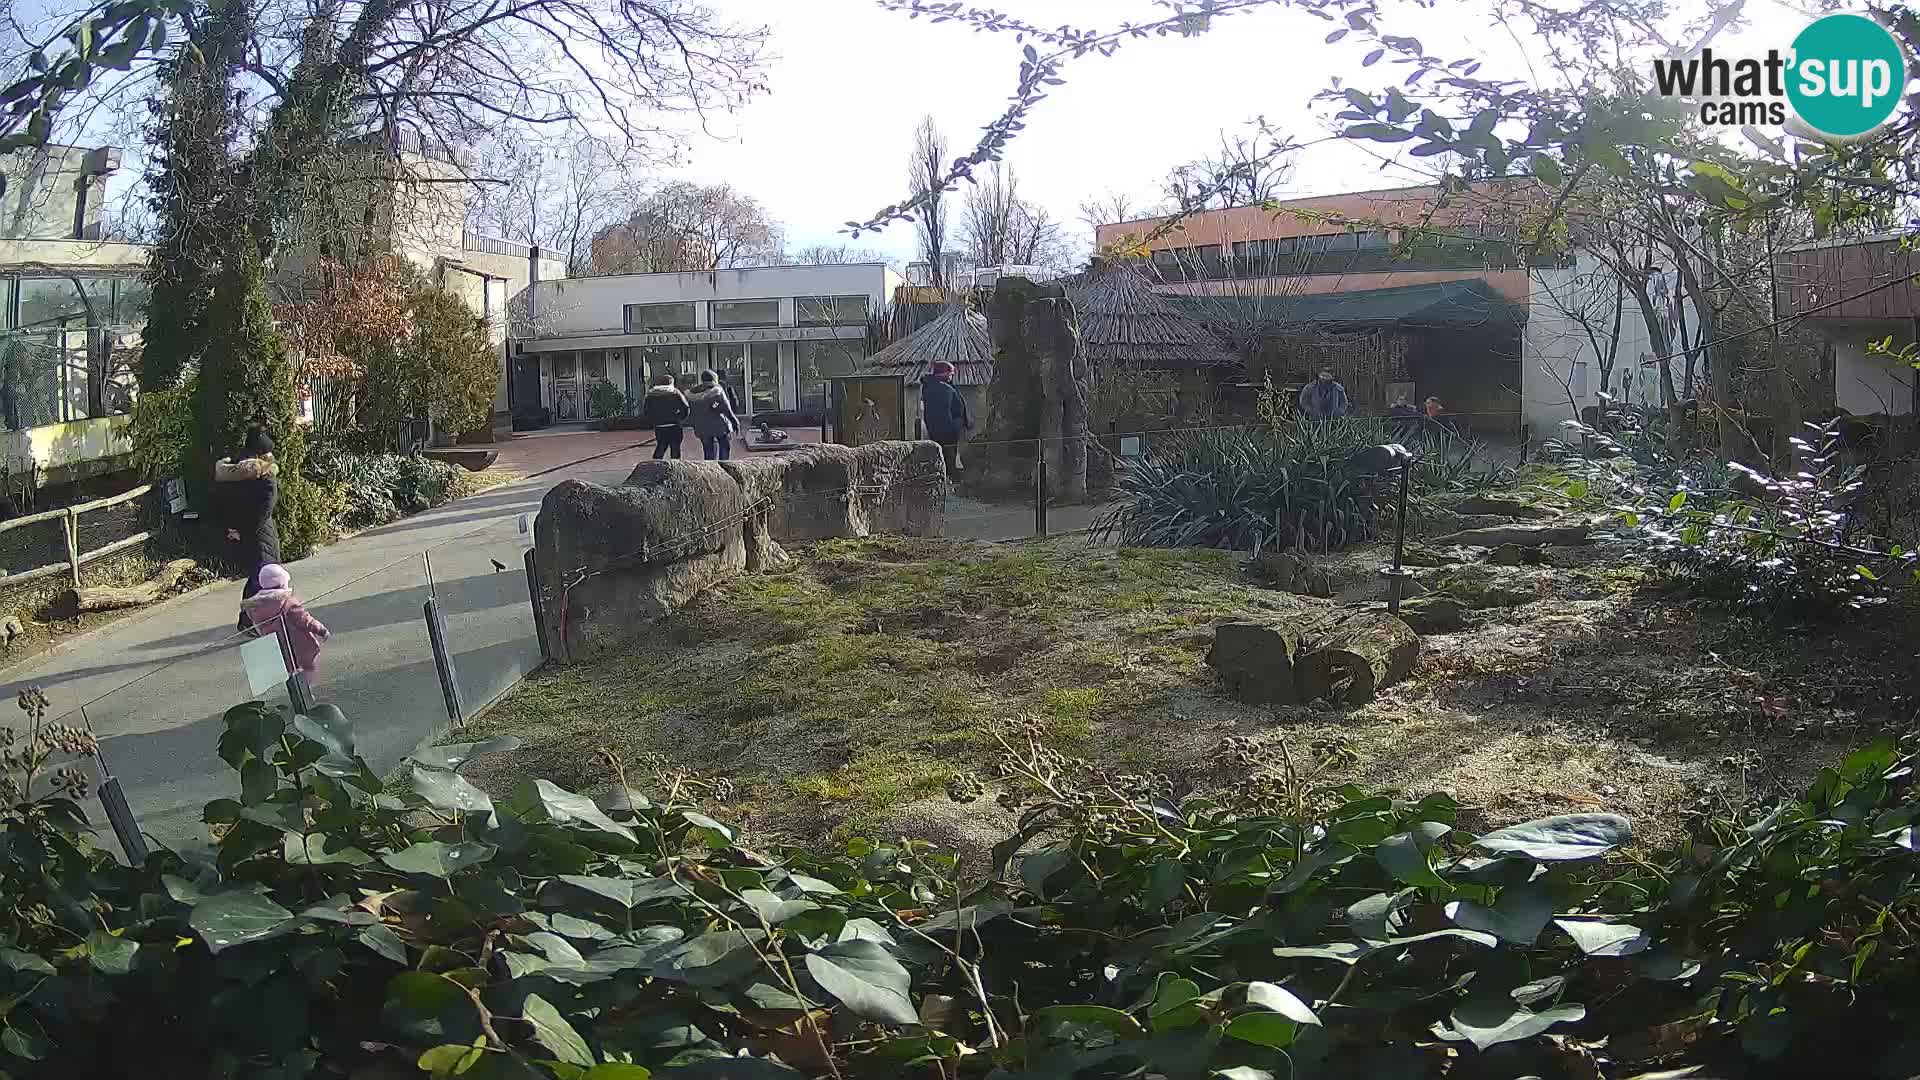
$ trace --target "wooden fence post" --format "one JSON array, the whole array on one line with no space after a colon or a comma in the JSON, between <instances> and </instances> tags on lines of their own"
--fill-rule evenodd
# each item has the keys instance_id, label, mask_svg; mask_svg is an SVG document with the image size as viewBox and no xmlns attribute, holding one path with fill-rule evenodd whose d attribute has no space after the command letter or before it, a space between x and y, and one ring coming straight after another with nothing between
<instances>
[{"instance_id":1,"label":"wooden fence post","mask_svg":"<svg viewBox=\"0 0 1920 1080\"><path fill-rule=\"evenodd\" d=\"M79 589L81 582L79 549L77 539L77 516L72 508L68 508L62 520L64 538L73 589Z\"/></svg>"}]
</instances>

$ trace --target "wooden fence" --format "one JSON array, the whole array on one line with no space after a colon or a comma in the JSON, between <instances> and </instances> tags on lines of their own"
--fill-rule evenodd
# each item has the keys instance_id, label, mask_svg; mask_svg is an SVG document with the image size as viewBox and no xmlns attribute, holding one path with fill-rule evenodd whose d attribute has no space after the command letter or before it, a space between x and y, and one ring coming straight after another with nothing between
<instances>
[{"instance_id":1,"label":"wooden fence","mask_svg":"<svg viewBox=\"0 0 1920 1080\"><path fill-rule=\"evenodd\" d=\"M79 588L81 568L88 563L145 542L154 535L151 529L143 530L89 551L79 550L79 522L85 514L100 512L146 496L153 491L155 485L147 484L113 496L78 505L38 513L0 522L0 533L37 524L58 520L63 533L66 556L64 560L16 573L0 573L0 588L23 583L62 573L68 574L73 587Z\"/></svg>"}]
</instances>

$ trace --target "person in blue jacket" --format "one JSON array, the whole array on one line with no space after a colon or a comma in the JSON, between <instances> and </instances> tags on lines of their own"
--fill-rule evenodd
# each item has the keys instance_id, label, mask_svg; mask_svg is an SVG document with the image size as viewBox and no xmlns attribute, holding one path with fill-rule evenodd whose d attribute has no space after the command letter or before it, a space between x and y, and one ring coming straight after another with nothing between
<instances>
[{"instance_id":1,"label":"person in blue jacket","mask_svg":"<svg viewBox=\"0 0 1920 1080\"><path fill-rule=\"evenodd\" d=\"M928 375L921 380L921 399L926 435L941 446L949 475L962 470L958 449L960 442L973 428L973 420L965 398L951 383L957 369L951 362L937 361L931 365Z\"/></svg>"}]
</instances>

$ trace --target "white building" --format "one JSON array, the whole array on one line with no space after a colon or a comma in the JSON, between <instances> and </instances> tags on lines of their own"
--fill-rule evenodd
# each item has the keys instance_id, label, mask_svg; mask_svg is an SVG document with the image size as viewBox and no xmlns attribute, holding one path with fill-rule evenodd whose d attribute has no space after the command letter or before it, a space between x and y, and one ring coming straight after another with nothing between
<instances>
[{"instance_id":1,"label":"white building","mask_svg":"<svg viewBox=\"0 0 1920 1080\"><path fill-rule=\"evenodd\" d=\"M513 342L512 407L517 417L545 409L554 423L595 419L603 403L592 393L596 384L608 384L636 404L655 374L669 373L683 386L693 385L702 369L714 369L731 389L743 415L792 413L777 423L813 422L825 412L830 377L849 373L867 351L868 319L881 311L902 279L883 263L763 267L675 273L654 273L537 281L516 302Z\"/></svg>"}]
</instances>

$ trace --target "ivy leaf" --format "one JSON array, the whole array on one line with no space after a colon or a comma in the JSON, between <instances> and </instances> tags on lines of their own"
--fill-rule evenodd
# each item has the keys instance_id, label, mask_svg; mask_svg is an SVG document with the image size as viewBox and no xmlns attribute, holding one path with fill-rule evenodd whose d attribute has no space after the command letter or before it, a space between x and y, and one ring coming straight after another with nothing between
<instances>
[{"instance_id":1,"label":"ivy leaf","mask_svg":"<svg viewBox=\"0 0 1920 1080\"><path fill-rule=\"evenodd\" d=\"M857 940L833 943L806 955L806 969L826 992L863 1018L905 1026L919 1025L920 1021L908 995L910 979L907 970L875 941Z\"/></svg>"},{"instance_id":2,"label":"ivy leaf","mask_svg":"<svg viewBox=\"0 0 1920 1080\"><path fill-rule=\"evenodd\" d=\"M1066 1023L1099 1025L1125 1038L1138 1038L1144 1036L1145 1030L1133 1016L1119 1009L1095 1005L1057 1005L1038 1009L1033 1015L1036 1020L1050 1020Z\"/></svg>"},{"instance_id":3,"label":"ivy leaf","mask_svg":"<svg viewBox=\"0 0 1920 1080\"><path fill-rule=\"evenodd\" d=\"M1646 951L1651 945L1651 939L1646 931L1635 925L1595 920L1562 918L1553 920L1555 924L1571 936L1584 953L1591 956L1622 957Z\"/></svg>"},{"instance_id":4,"label":"ivy leaf","mask_svg":"<svg viewBox=\"0 0 1920 1080\"><path fill-rule=\"evenodd\" d=\"M411 772L411 786L428 804L438 809L472 814L493 812L493 803L489 796L456 772L413 765Z\"/></svg>"},{"instance_id":5,"label":"ivy leaf","mask_svg":"<svg viewBox=\"0 0 1920 1080\"><path fill-rule=\"evenodd\" d=\"M555 879L569 886L612 901L625 909L631 909L651 900L687 895L687 890L676 882L665 878L615 878L585 875L562 875Z\"/></svg>"},{"instance_id":6,"label":"ivy leaf","mask_svg":"<svg viewBox=\"0 0 1920 1080\"><path fill-rule=\"evenodd\" d=\"M669 948L654 966L656 976L670 978L696 985L723 985L761 964L754 945L768 937L764 930L754 929L745 931L731 930L709 932Z\"/></svg>"},{"instance_id":7,"label":"ivy leaf","mask_svg":"<svg viewBox=\"0 0 1920 1080\"><path fill-rule=\"evenodd\" d=\"M1389 836L1375 848L1375 859L1397 880L1409 885L1424 887L1444 887L1447 883L1435 873L1428 860L1428 855L1411 832Z\"/></svg>"},{"instance_id":8,"label":"ivy leaf","mask_svg":"<svg viewBox=\"0 0 1920 1080\"><path fill-rule=\"evenodd\" d=\"M87 950L90 963L94 970L105 975L125 975L131 971L135 956L140 948L138 942L114 935L102 930L96 930L88 937Z\"/></svg>"},{"instance_id":9,"label":"ivy leaf","mask_svg":"<svg viewBox=\"0 0 1920 1080\"><path fill-rule=\"evenodd\" d=\"M201 936L211 952L217 953L228 947L277 936L298 924L292 913L266 897L250 891L235 890L215 894L197 903L189 914L188 924Z\"/></svg>"},{"instance_id":10,"label":"ivy leaf","mask_svg":"<svg viewBox=\"0 0 1920 1080\"><path fill-rule=\"evenodd\" d=\"M1363 67L1369 67L1378 62L1384 55L1384 49L1375 48L1363 57L1362 63Z\"/></svg>"},{"instance_id":11,"label":"ivy leaf","mask_svg":"<svg viewBox=\"0 0 1920 1080\"><path fill-rule=\"evenodd\" d=\"M1247 1042L1282 1050L1293 1043L1298 1031L1298 1024L1275 1012L1250 1012L1236 1017L1230 1021L1224 1030L1226 1036Z\"/></svg>"},{"instance_id":12,"label":"ivy leaf","mask_svg":"<svg viewBox=\"0 0 1920 1080\"><path fill-rule=\"evenodd\" d=\"M260 758L251 758L240 767L241 791L241 803L246 806L253 806L267 801L277 789L279 778L278 770L269 762Z\"/></svg>"},{"instance_id":13,"label":"ivy leaf","mask_svg":"<svg viewBox=\"0 0 1920 1080\"><path fill-rule=\"evenodd\" d=\"M326 749L329 754L344 758L352 758L355 752L352 724L338 707L330 704L315 705L309 714L296 715L293 720L294 730L303 737L318 743Z\"/></svg>"},{"instance_id":14,"label":"ivy leaf","mask_svg":"<svg viewBox=\"0 0 1920 1080\"><path fill-rule=\"evenodd\" d=\"M1141 900L1142 907L1149 911L1159 910L1167 906L1185 890L1185 867L1180 861L1173 859L1163 859L1153 865L1148 874L1148 883Z\"/></svg>"},{"instance_id":15,"label":"ivy leaf","mask_svg":"<svg viewBox=\"0 0 1920 1080\"><path fill-rule=\"evenodd\" d=\"M707 834L705 840L708 847L713 848L724 847L732 842L734 835L732 830L723 824L703 814L693 811L683 811L680 816L696 830L703 831Z\"/></svg>"},{"instance_id":16,"label":"ivy leaf","mask_svg":"<svg viewBox=\"0 0 1920 1080\"><path fill-rule=\"evenodd\" d=\"M522 1018L532 1025L535 1039L563 1063L589 1068L595 1064L591 1053L585 1041L552 1004L536 994L529 994L523 1006Z\"/></svg>"},{"instance_id":17,"label":"ivy leaf","mask_svg":"<svg viewBox=\"0 0 1920 1080\"><path fill-rule=\"evenodd\" d=\"M1531 947L1553 914L1553 906L1540 890L1519 886L1511 886L1502 890L1492 909L1467 900L1446 904L1445 913L1455 924L1468 929L1491 933L1504 942Z\"/></svg>"},{"instance_id":18,"label":"ivy leaf","mask_svg":"<svg viewBox=\"0 0 1920 1080\"><path fill-rule=\"evenodd\" d=\"M1296 1023L1318 1026L1322 1022L1307 1004L1291 992L1275 984L1255 980L1247 985L1246 998L1247 1004L1277 1013Z\"/></svg>"},{"instance_id":19,"label":"ivy leaf","mask_svg":"<svg viewBox=\"0 0 1920 1080\"><path fill-rule=\"evenodd\" d=\"M332 851L328 851L329 837L318 833L303 835L296 832L287 832L283 839L283 857L289 865L365 865L373 861L372 856L358 847L344 846Z\"/></svg>"},{"instance_id":20,"label":"ivy leaf","mask_svg":"<svg viewBox=\"0 0 1920 1080\"><path fill-rule=\"evenodd\" d=\"M412 845L400 851L382 857L381 861L395 871L408 874L423 874L446 879L461 870L485 862L498 851L493 845L470 841L450 845L439 841L429 841Z\"/></svg>"},{"instance_id":21,"label":"ivy leaf","mask_svg":"<svg viewBox=\"0 0 1920 1080\"><path fill-rule=\"evenodd\" d=\"M1491 997L1478 998L1470 997L1452 1011L1450 1018L1452 1027L1481 1050L1503 1043L1531 1038L1542 1033L1555 1024L1580 1020L1586 1015L1585 1006L1576 1004L1560 1006L1540 1013L1535 1013L1507 999Z\"/></svg>"},{"instance_id":22,"label":"ivy leaf","mask_svg":"<svg viewBox=\"0 0 1920 1080\"><path fill-rule=\"evenodd\" d=\"M0 967L12 971L51 976L56 973L55 968L45 959L35 954L14 948L0 948Z\"/></svg>"},{"instance_id":23,"label":"ivy leaf","mask_svg":"<svg viewBox=\"0 0 1920 1080\"><path fill-rule=\"evenodd\" d=\"M570 792L546 780L534 780L531 795L544 809L550 820L563 823L574 822L587 825L637 844L637 838L630 828L614 821L589 797Z\"/></svg>"},{"instance_id":24,"label":"ivy leaf","mask_svg":"<svg viewBox=\"0 0 1920 1080\"><path fill-rule=\"evenodd\" d=\"M1406 913L1418 895L1417 890L1405 889L1395 893L1379 893L1350 905L1346 913L1347 923L1356 935L1369 941L1387 941L1405 929Z\"/></svg>"},{"instance_id":25,"label":"ivy leaf","mask_svg":"<svg viewBox=\"0 0 1920 1080\"><path fill-rule=\"evenodd\" d=\"M751 907L760 920L770 926L779 924L797 915L810 911L819 910L820 906L814 902L800 899L785 900L768 891L759 889L747 889L739 894L741 900Z\"/></svg>"},{"instance_id":26,"label":"ivy leaf","mask_svg":"<svg viewBox=\"0 0 1920 1080\"><path fill-rule=\"evenodd\" d=\"M1521 857L1543 862L1572 861L1592 858L1606 854L1630 841L1633 832L1627 818L1610 814L1575 814L1544 818L1484 834L1474 841L1474 845L1497 855Z\"/></svg>"},{"instance_id":27,"label":"ivy leaf","mask_svg":"<svg viewBox=\"0 0 1920 1080\"><path fill-rule=\"evenodd\" d=\"M1350 32L1350 28L1341 28L1333 31L1325 36L1324 41L1327 44L1332 44L1338 42Z\"/></svg>"},{"instance_id":28,"label":"ivy leaf","mask_svg":"<svg viewBox=\"0 0 1920 1080\"><path fill-rule=\"evenodd\" d=\"M481 741L434 746L416 747L408 756L407 760L429 768L456 772L471 761L488 754L514 751L522 745L522 740L513 736L497 736Z\"/></svg>"},{"instance_id":29,"label":"ivy leaf","mask_svg":"<svg viewBox=\"0 0 1920 1080\"><path fill-rule=\"evenodd\" d=\"M404 966L408 961L405 945L391 928L383 924L365 927L355 938L359 943L382 957Z\"/></svg>"},{"instance_id":30,"label":"ivy leaf","mask_svg":"<svg viewBox=\"0 0 1920 1080\"><path fill-rule=\"evenodd\" d=\"M1533 175L1542 182L1553 188L1558 188L1564 183L1564 175L1560 162L1544 153L1532 155L1531 164Z\"/></svg>"},{"instance_id":31,"label":"ivy leaf","mask_svg":"<svg viewBox=\"0 0 1920 1080\"><path fill-rule=\"evenodd\" d=\"M431 1048L423 1052L416 1061L417 1067L433 1076L435 1080L444 1080L466 1073L480 1062L485 1053L484 1043L471 1045L447 1044Z\"/></svg>"}]
</instances>

